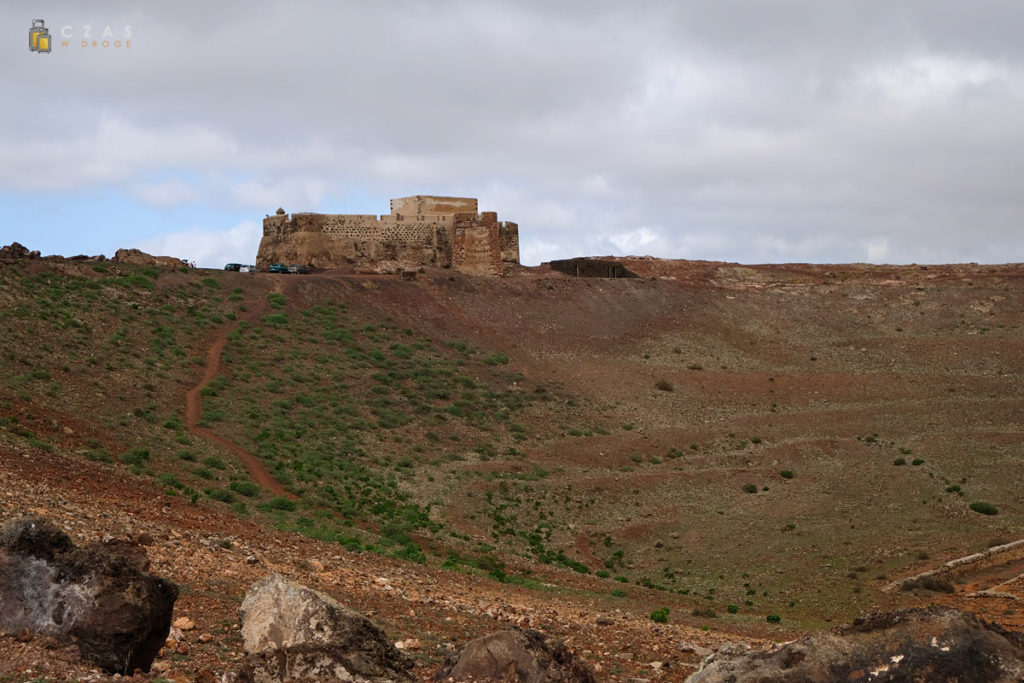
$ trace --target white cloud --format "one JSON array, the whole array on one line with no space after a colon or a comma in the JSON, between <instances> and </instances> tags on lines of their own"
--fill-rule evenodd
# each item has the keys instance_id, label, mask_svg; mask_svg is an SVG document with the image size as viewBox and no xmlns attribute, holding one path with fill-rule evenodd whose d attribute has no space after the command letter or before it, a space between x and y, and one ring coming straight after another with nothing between
<instances>
[{"instance_id":1,"label":"white cloud","mask_svg":"<svg viewBox=\"0 0 1024 683\"><path fill-rule=\"evenodd\" d=\"M657 243L661 242L661 236L650 228L642 227L635 230L624 233L612 235L607 238L610 243L613 244L620 254L627 255L640 255L646 252L649 248Z\"/></svg>"},{"instance_id":2,"label":"white cloud","mask_svg":"<svg viewBox=\"0 0 1024 683\"><path fill-rule=\"evenodd\" d=\"M134 189L135 195L145 203L161 208L168 208L195 202L200 196L198 189L193 185L177 179L160 182L138 184Z\"/></svg>"},{"instance_id":3,"label":"white cloud","mask_svg":"<svg viewBox=\"0 0 1024 683\"><path fill-rule=\"evenodd\" d=\"M129 183L143 173L179 168L202 169L238 154L238 145L230 136L202 125L188 124L157 126L133 122L117 116L103 115L90 127L76 122L63 136L49 132L39 135L27 135L9 131L0 145L6 152L0 159L0 185L13 190L72 190L90 186ZM168 192L166 188L152 190L155 196Z\"/></svg>"},{"instance_id":4,"label":"white cloud","mask_svg":"<svg viewBox=\"0 0 1024 683\"><path fill-rule=\"evenodd\" d=\"M887 102L907 107L936 106L947 104L951 98L961 97L976 91L1002 85L1010 85L1013 81L1013 74L1004 67L992 61L983 59L945 56L940 54L913 55L897 62L870 66L862 69L859 75L859 85L868 96L874 96Z\"/></svg>"},{"instance_id":5,"label":"white cloud","mask_svg":"<svg viewBox=\"0 0 1024 683\"><path fill-rule=\"evenodd\" d=\"M878 237L864 242L864 252L868 262L884 262L890 253L889 242L885 237Z\"/></svg>"},{"instance_id":6,"label":"white cloud","mask_svg":"<svg viewBox=\"0 0 1024 683\"><path fill-rule=\"evenodd\" d=\"M225 263L234 262L248 264L253 262L262 233L262 224L256 221L246 221L226 230L219 231L201 227L197 227L140 241L134 246L152 255L166 255L193 261L200 267L221 268Z\"/></svg>"}]
</instances>

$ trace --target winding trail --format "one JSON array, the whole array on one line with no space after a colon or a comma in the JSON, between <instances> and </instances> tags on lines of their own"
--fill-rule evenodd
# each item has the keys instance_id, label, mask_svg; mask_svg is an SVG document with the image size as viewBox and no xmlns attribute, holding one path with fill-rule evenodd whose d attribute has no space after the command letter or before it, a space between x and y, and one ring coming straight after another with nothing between
<instances>
[{"instance_id":1,"label":"winding trail","mask_svg":"<svg viewBox=\"0 0 1024 683\"><path fill-rule=\"evenodd\" d=\"M199 382L187 392L185 410L186 427L188 431L231 451L246 467L253 481L258 485L274 494L296 501L298 496L284 488L280 483L276 481L261 460L243 447L199 425L202 415L201 392L222 370L222 354L229 334L236 329L242 320L253 322L267 310L267 304L262 302L233 325L222 327L217 333L207 350L205 369L202 377ZM275 284L275 291L281 292L281 282Z\"/></svg>"}]
</instances>

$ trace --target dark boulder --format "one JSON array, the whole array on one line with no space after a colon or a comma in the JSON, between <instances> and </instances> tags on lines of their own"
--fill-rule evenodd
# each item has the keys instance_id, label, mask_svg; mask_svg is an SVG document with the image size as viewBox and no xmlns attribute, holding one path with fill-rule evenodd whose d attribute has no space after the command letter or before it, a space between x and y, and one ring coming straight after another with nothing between
<instances>
[{"instance_id":1,"label":"dark boulder","mask_svg":"<svg viewBox=\"0 0 1024 683\"><path fill-rule=\"evenodd\" d=\"M40 258L40 252L36 250L30 250L17 242L13 242L12 244L0 247L0 259L33 259Z\"/></svg>"},{"instance_id":2,"label":"dark boulder","mask_svg":"<svg viewBox=\"0 0 1024 683\"><path fill-rule=\"evenodd\" d=\"M242 681L270 682L329 681L336 680L377 682L392 681L412 681L412 660L393 646L382 631L363 615L339 603L329 596L286 579L279 575L273 574L253 585L247 593L240 610L246 662L240 673Z\"/></svg>"},{"instance_id":3,"label":"dark boulder","mask_svg":"<svg viewBox=\"0 0 1024 683\"><path fill-rule=\"evenodd\" d=\"M903 681L925 681L932 683L979 681L998 683L1024 680L1024 634L1010 632L976 617L944 606L889 613L876 613L857 620L852 625L812 634L765 651L725 648L707 659L700 670L687 679L688 683L701 683L871 681L875 683Z\"/></svg>"},{"instance_id":4,"label":"dark boulder","mask_svg":"<svg viewBox=\"0 0 1024 683\"><path fill-rule=\"evenodd\" d=\"M593 671L588 665L578 658L559 640L535 630L505 629L471 641L447 659L444 670L437 677L441 681L451 677L461 680L465 679L510 681L522 683L589 683L595 680Z\"/></svg>"},{"instance_id":5,"label":"dark boulder","mask_svg":"<svg viewBox=\"0 0 1024 683\"><path fill-rule=\"evenodd\" d=\"M172 613L178 590L173 583L141 572L138 552L127 554L101 544L75 547L70 538L49 521L38 518L19 518L7 522L0 531L0 629L23 630L75 644L84 658L112 673L130 673L137 668L147 671L169 632Z\"/></svg>"}]
</instances>

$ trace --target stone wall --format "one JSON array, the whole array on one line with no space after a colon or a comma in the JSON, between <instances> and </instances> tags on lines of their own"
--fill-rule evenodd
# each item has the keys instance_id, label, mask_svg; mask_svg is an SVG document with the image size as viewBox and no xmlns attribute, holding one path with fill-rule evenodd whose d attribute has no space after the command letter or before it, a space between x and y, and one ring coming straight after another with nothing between
<instances>
[{"instance_id":1,"label":"stone wall","mask_svg":"<svg viewBox=\"0 0 1024 683\"><path fill-rule=\"evenodd\" d=\"M461 272L477 275L500 275L502 271L502 262L498 224L494 212L487 212L478 215L470 214L456 214L452 250L452 268Z\"/></svg>"},{"instance_id":2,"label":"stone wall","mask_svg":"<svg viewBox=\"0 0 1024 683\"><path fill-rule=\"evenodd\" d=\"M474 198L450 197L419 195L414 196L392 199L390 203L391 214L412 215L452 215L458 213L471 213L476 214L478 210L478 201Z\"/></svg>"},{"instance_id":3,"label":"stone wall","mask_svg":"<svg viewBox=\"0 0 1024 683\"><path fill-rule=\"evenodd\" d=\"M520 261L519 250L519 243L518 224L511 222L499 223L499 232L498 230L501 258L501 262L519 266Z\"/></svg>"},{"instance_id":4,"label":"stone wall","mask_svg":"<svg viewBox=\"0 0 1024 683\"><path fill-rule=\"evenodd\" d=\"M290 217L281 210L264 220L264 231L256 261L257 267L265 269L274 263L296 263L326 269L348 264L389 268L413 268L421 266L452 268L468 273L498 275L502 274L502 263L519 264L518 227L514 222L499 223L495 212L476 213L477 200L472 198L417 196L391 200L392 213L388 215L295 213Z\"/></svg>"},{"instance_id":5,"label":"stone wall","mask_svg":"<svg viewBox=\"0 0 1024 683\"><path fill-rule=\"evenodd\" d=\"M617 261L591 258L577 258L562 260L554 260L549 263L551 269L576 277L617 278L635 278L639 276L628 269Z\"/></svg>"}]
</instances>

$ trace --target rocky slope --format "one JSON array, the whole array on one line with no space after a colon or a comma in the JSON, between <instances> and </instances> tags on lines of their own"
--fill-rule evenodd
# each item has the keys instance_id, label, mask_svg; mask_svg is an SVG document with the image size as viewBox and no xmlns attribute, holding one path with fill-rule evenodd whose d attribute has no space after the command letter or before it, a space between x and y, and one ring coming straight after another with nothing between
<instances>
[{"instance_id":1,"label":"rocky slope","mask_svg":"<svg viewBox=\"0 0 1024 683\"><path fill-rule=\"evenodd\" d=\"M0 516L41 515L56 520L77 545L112 539L144 543L155 573L181 586L172 633L153 674L177 680L211 680L243 661L237 612L247 588L273 571L325 592L367 615L412 654L418 679L433 676L457 647L506 625L530 627L561 639L605 680L685 679L712 650L735 640L758 647L866 613L936 603L976 611L1010 629L1020 629L1021 568L1014 561L961 574L939 593L922 584L886 593L893 581L1014 539L1023 513L1017 480L1024 273L1020 266L768 266L624 259L640 279L574 279L539 267L494 280L430 270L414 279L335 272L297 278L6 255L0 258L0 313L7 329L0 379ZM0 638L0 676L12 680L95 676L57 642L11 632ZM271 482L257 476L241 454L258 458ZM981 500L999 511L991 516L970 509ZM335 494L357 480L350 499ZM667 624L649 615L668 607ZM353 466L339 474L327 462Z\"/></svg>"}]
</instances>

